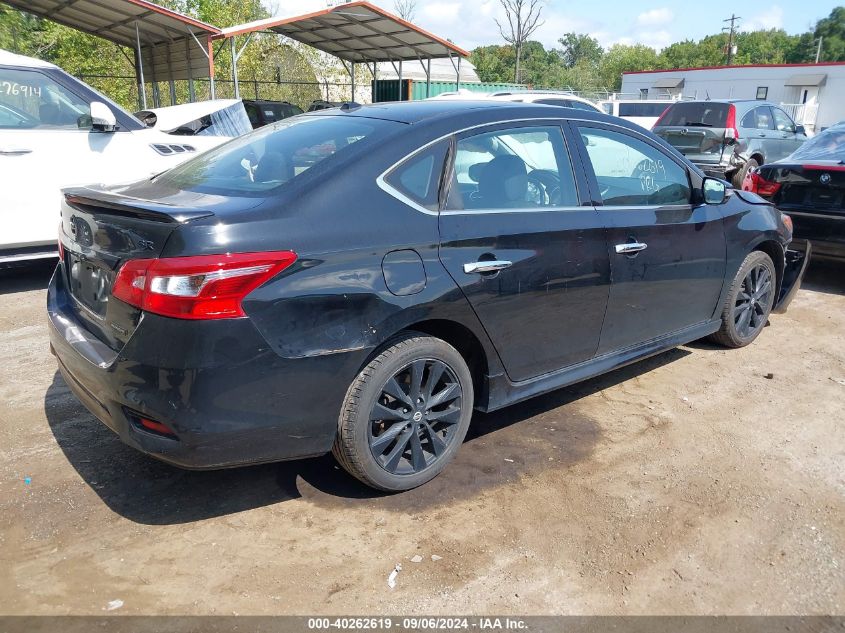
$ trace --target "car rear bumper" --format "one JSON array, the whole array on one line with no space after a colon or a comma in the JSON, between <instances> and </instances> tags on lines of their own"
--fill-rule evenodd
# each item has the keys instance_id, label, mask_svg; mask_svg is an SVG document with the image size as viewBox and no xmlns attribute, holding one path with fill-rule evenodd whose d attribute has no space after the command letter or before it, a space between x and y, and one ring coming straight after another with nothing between
<instances>
[{"instance_id":1,"label":"car rear bumper","mask_svg":"<svg viewBox=\"0 0 845 633\"><path fill-rule=\"evenodd\" d=\"M785 257L785 265L780 294L772 312L784 314L799 290L805 274L813 249L812 243L807 242L805 246L805 250L787 250Z\"/></svg>"},{"instance_id":2,"label":"car rear bumper","mask_svg":"<svg viewBox=\"0 0 845 633\"><path fill-rule=\"evenodd\" d=\"M117 353L89 333L71 311L62 273L55 273L48 289L48 310L50 346L65 382L88 410L130 446L163 461L189 469L209 469L314 456L329 452L335 436L338 416L346 390L362 360L351 354L333 354L315 358L285 359L274 353L249 319L191 322L145 314L126 346ZM141 417L162 423L174 431L175 438L150 431L140 424Z\"/></svg>"}]
</instances>

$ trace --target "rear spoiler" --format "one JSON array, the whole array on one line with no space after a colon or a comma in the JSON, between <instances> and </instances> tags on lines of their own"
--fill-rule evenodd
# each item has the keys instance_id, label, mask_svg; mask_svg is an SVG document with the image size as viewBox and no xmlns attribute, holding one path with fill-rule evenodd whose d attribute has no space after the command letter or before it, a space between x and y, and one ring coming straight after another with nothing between
<instances>
[{"instance_id":1,"label":"rear spoiler","mask_svg":"<svg viewBox=\"0 0 845 633\"><path fill-rule=\"evenodd\" d=\"M214 215L212 211L180 207L176 207L159 202L126 196L111 192L84 187L63 189L63 194L68 205L81 211L92 213L101 212L105 210L112 214L164 223L185 223L189 221Z\"/></svg>"}]
</instances>

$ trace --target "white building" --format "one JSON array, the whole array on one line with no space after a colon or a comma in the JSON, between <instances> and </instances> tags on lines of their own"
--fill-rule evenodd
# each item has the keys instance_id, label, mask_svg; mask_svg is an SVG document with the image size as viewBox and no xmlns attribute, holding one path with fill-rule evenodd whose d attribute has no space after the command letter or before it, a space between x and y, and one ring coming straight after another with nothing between
<instances>
[{"instance_id":1,"label":"white building","mask_svg":"<svg viewBox=\"0 0 845 633\"><path fill-rule=\"evenodd\" d=\"M812 130L818 131L845 119L845 61L814 64L791 64L712 67L623 73L622 93L639 95L643 98L677 97L699 99L759 99L781 104L797 122Z\"/></svg>"}]
</instances>

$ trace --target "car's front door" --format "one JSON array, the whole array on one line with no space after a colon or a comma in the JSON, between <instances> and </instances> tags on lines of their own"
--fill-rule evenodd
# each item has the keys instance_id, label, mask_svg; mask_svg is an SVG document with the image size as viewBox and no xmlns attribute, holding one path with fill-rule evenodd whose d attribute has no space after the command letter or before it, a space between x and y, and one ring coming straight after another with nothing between
<instances>
[{"instance_id":1,"label":"car's front door","mask_svg":"<svg viewBox=\"0 0 845 633\"><path fill-rule=\"evenodd\" d=\"M718 206L695 203L688 168L649 139L626 129L587 123L577 125L582 153L587 157L588 171L595 199L601 201L598 211L607 229L612 283L598 354L611 353L708 321L713 317L724 282L726 249L721 211Z\"/></svg>"},{"instance_id":2,"label":"car's front door","mask_svg":"<svg viewBox=\"0 0 845 633\"><path fill-rule=\"evenodd\" d=\"M95 183L118 183L147 175L139 169L157 155L148 147L139 145L130 132L100 133L91 130L88 101L42 70L0 67L0 106L6 115L0 118L0 173L3 177L3 186L0 190L0 250L19 247L56 245L62 187Z\"/></svg>"},{"instance_id":3,"label":"car's front door","mask_svg":"<svg viewBox=\"0 0 845 633\"><path fill-rule=\"evenodd\" d=\"M793 152L805 142L807 138L805 134L797 132L797 127L793 120L781 109L773 106L771 109L774 117L774 123L776 130L775 134L778 141L778 155L770 157L770 162L784 158Z\"/></svg>"},{"instance_id":4,"label":"car's front door","mask_svg":"<svg viewBox=\"0 0 845 633\"><path fill-rule=\"evenodd\" d=\"M597 349L608 295L610 277L605 232L595 207L582 205L576 179L585 193L587 185L583 174L574 171L561 128L554 123L508 124L459 134L454 147L447 204L440 214L441 261L472 305L502 359L510 379L521 381L593 358Z\"/></svg>"}]
</instances>

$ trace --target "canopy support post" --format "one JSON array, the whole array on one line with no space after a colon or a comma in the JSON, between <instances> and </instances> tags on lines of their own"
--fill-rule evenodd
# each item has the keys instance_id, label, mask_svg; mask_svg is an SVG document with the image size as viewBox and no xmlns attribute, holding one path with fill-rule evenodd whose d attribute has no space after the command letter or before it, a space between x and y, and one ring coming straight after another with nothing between
<instances>
[{"instance_id":1,"label":"canopy support post","mask_svg":"<svg viewBox=\"0 0 845 633\"><path fill-rule=\"evenodd\" d=\"M141 109L147 109L147 104L146 91L143 67L143 60L138 23L136 20L135 24L136 40L136 45L137 67L136 67Z\"/></svg>"},{"instance_id":2,"label":"canopy support post","mask_svg":"<svg viewBox=\"0 0 845 633\"><path fill-rule=\"evenodd\" d=\"M210 36L207 39L207 47L208 49L207 56L209 67L210 91L210 99L216 99L215 79L214 58L213 42Z\"/></svg>"},{"instance_id":3,"label":"canopy support post","mask_svg":"<svg viewBox=\"0 0 845 633\"><path fill-rule=\"evenodd\" d=\"M403 64L402 60L399 61L398 78L399 91L398 100L400 101L404 101L403 88Z\"/></svg>"},{"instance_id":4,"label":"canopy support post","mask_svg":"<svg viewBox=\"0 0 845 633\"><path fill-rule=\"evenodd\" d=\"M457 62L457 77L456 79L457 91L460 91L461 79L461 63L462 59L459 55Z\"/></svg>"},{"instance_id":5,"label":"canopy support post","mask_svg":"<svg viewBox=\"0 0 845 633\"><path fill-rule=\"evenodd\" d=\"M238 78L238 71L237 67L238 57L236 50L236 37L232 36L230 39L230 45L232 70L232 78L234 86L234 98L239 100L240 96Z\"/></svg>"},{"instance_id":6,"label":"canopy support post","mask_svg":"<svg viewBox=\"0 0 845 633\"><path fill-rule=\"evenodd\" d=\"M355 87L356 89L355 80L355 69L356 63L350 60L350 66L351 88L351 101L355 103Z\"/></svg>"},{"instance_id":7,"label":"canopy support post","mask_svg":"<svg viewBox=\"0 0 845 633\"><path fill-rule=\"evenodd\" d=\"M431 98L431 58L428 58L427 62L426 75L426 98Z\"/></svg>"}]
</instances>

